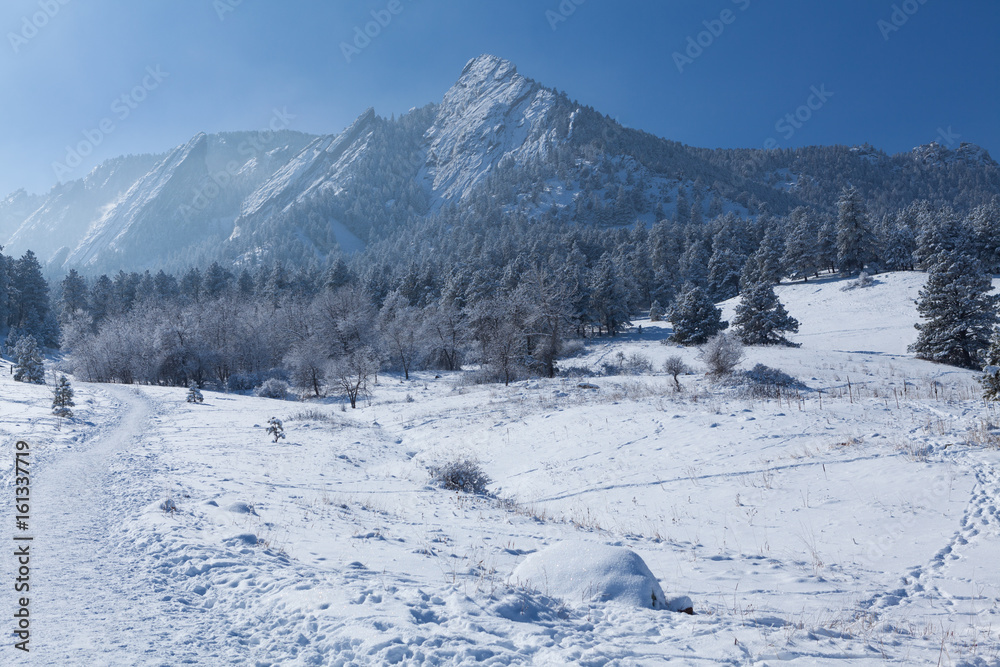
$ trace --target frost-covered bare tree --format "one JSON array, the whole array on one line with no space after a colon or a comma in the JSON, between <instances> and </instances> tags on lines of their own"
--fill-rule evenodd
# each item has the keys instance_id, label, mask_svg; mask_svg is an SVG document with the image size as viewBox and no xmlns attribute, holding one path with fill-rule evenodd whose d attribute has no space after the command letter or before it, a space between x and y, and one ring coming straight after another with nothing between
<instances>
[{"instance_id":1,"label":"frost-covered bare tree","mask_svg":"<svg viewBox=\"0 0 1000 667\"><path fill-rule=\"evenodd\" d=\"M412 306L397 289L388 295L379 313L378 320L378 328L383 347L386 351L390 360L403 370L404 378L408 381L410 371L414 366L422 351L421 331L422 327L422 311Z\"/></svg>"},{"instance_id":2,"label":"frost-covered bare tree","mask_svg":"<svg viewBox=\"0 0 1000 667\"><path fill-rule=\"evenodd\" d=\"M368 397L370 392L370 384L373 377L378 371L379 360L374 349L368 346L362 346L336 359L331 362L329 372L350 402L352 409L357 407L357 401Z\"/></svg>"}]
</instances>

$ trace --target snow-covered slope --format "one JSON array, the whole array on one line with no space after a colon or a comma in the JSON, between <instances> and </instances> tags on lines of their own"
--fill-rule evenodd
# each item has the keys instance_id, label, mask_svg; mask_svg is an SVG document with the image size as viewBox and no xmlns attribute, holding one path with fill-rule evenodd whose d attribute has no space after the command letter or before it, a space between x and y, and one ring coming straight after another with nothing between
<instances>
[{"instance_id":1,"label":"snow-covered slope","mask_svg":"<svg viewBox=\"0 0 1000 667\"><path fill-rule=\"evenodd\" d=\"M1000 662L1000 574L1000 452L995 410L979 401L974 373L914 359L900 350L916 319L908 298L923 276L913 273L878 275L874 286L842 292L847 281L829 280L780 286L781 299L802 324L801 348L750 348L744 368L760 362L794 375L802 386L768 399L709 383L700 372L680 377L682 392L662 372L586 378L593 390L568 377L498 386L467 385L459 375L381 376L370 402L341 412L336 398L301 403L205 392L205 404L188 404L182 387L106 387L77 382L77 419L56 429L49 388L17 385L0 374L0 432L8 443L25 437L34 449L32 526L39 548L32 599L32 664L539 664L692 665L939 664L983 667ZM581 355L561 364L597 371L620 355L644 354L656 368L675 353L699 370L696 350L663 344L670 325L642 321L642 331L591 341ZM492 480L489 497L439 489L426 469L464 457L476 459ZM689 616L641 604L658 594L690 597L696 614ZM282 418L287 438L274 443L263 430L269 416ZM12 457L0 465L0 486L13 493ZM0 520L12 526L12 503L3 503ZM12 572L12 550L3 551L0 566Z\"/></svg>"},{"instance_id":2,"label":"snow-covered slope","mask_svg":"<svg viewBox=\"0 0 1000 667\"><path fill-rule=\"evenodd\" d=\"M374 108L369 108L363 113L340 135L331 135L315 139L284 166L279 169L244 201L241 207L241 217L260 215L266 208L272 211L283 211L296 202L303 202L327 188L332 189L335 196L345 186L341 179L347 166L366 148L366 140L370 137L375 119Z\"/></svg>"},{"instance_id":3,"label":"snow-covered slope","mask_svg":"<svg viewBox=\"0 0 1000 667\"><path fill-rule=\"evenodd\" d=\"M18 255L30 249L45 263L60 265L79 240L83 238L94 221L102 218L129 189L151 169L158 159L150 154L120 158L105 162L82 179L55 186L46 196L31 198L34 206L8 238L1 243L9 254Z\"/></svg>"}]
</instances>

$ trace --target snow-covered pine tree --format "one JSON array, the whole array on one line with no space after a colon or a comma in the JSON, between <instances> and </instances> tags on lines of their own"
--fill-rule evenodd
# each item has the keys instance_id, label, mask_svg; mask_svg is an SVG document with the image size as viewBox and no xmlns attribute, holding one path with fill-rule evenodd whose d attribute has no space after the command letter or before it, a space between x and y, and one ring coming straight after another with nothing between
<instances>
[{"instance_id":1,"label":"snow-covered pine tree","mask_svg":"<svg viewBox=\"0 0 1000 667\"><path fill-rule=\"evenodd\" d=\"M196 382L192 381L189 383L188 392L186 398L186 402L191 403L202 403L204 399L202 394L199 389Z\"/></svg>"},{"instance_id":2,"label":"snow-covered pine tree","mask_svg":"<svg viewBox=\"0 0 1000 667\"><path fill-rule=\"evenodd\" d=\"M24 335L16 342L13 354L15 360L14 381L38 384L44 384L44 366L41 354L34 337L30 335Z\"/></svg>"},{"instance_id":3,"label":"snow-covered pine tree","mask_svg":"<svg viewBox=\"0 0 1000 667\"><path fill-rule=\"evenodd\" d=\"M613 258L605 253L591 275L590 288L590 308L594 322L614 337L621 328L630 324L630 305L629 292L622 274Z\"/></svg>"},{"instance_id":4,"label":"snow-covered pine tree","mask_svg":"<svg viewBox=\"0 0 1000 667\"><path fill-rule=\"evenodd\" d=\"M991 344L986 353L986 365L983 376L979 379L983 389L983 399L989 401L995 401L1000 400L1000 336L995 336L992 340Z\"/></svg>"},{"instance_id":5,"label":"snow-covered pine tree","mask_svg":"<svg viewBox=\"0 0 1000 667\"><path fill-rule=\"evenodd\" d=\"M914 253L916 249L916 240L915 235L904 219L897 215L894 219L886 214L877 227L878 244L880 248L878 264L881 269L888 271L895 271L912 270L914 266Z\"/></svg>"},{"instance_id":6,"label":"snow-covered pine tree","mask_svg":"<svg viewBox=\"0 0 1000 667\"><path fill-rule=\"evenodd\" d=\"M708 288L712 298L717 301L725 300L736 296L739 292L739 283L742 267L746 261L745 257L738 256L732 249L723 247L718 249L713 253L708 265Z\"/></svg>"},{"instance_id":7,"label":"snow-covered pine tree","mask_svg":"<svg viewBox=\"0 0 1000 667\"><path fill-rule=\"evenodd\" d=\"M816 258L819 269L832 271L836 269L837 259L836 234L836 224L831 220L825 220L820 222L817 233L816 242Z\"/></svg>"},{"instance_id":8,"label":"snow-covered pine tree","mask_svg":"<svg viewBox=\"0 0 1000 667\"><path fill-rule=\"evenodd\" d=\"M767 230L758 249L751 257L756 263L758 280L766 281L772 284L776 284L780 281L784 271L782 260L785 244L784 240L777 224L772 224Z\"/></svg>"},{"instance_id":9,"label":"snow-covered pine tree","mask_svg":"<svg viewBox=\"0 0 1000 667\"><path fill-rule=\"evenodd\" d=\"M664 311L662 306L658 300L654 300L651 305L649 311L649 317L652 322L657 322L661 321L664 315Z\"/></svg>"},{"instance_id":10,"label":"snow-covered pine tree","mask_svg":"<svg viewBox=\"0 0 1000 667\"><path fill-rule=\"evenodd\" d=\"M784 252L781 259L781 263L785 268L791 278L802 278L805 282L810 274L814 274L818 271L819 265L816 241L819 229L817 217L805 207L798 207L791 212L789 222L790 228L786 236Z\"/></svg>"},{"instance_id":11,"label":"snow-covered pine tree","mask_svg":"<svg viewBox=\"0 0 1000 667\"><path fill-rule=\"evenodd\" d=\"M81 310L86 311L88 307L87 298L88 291L86 282L76 269L71 269L61 283L62 293L59 304L60 316L60 322L66 322Z\"/></svg>"},{"instance_id":12,"label":"snow-covered pine tree","mask_svg":"<svg viewBox=\"0 0 1000 667\"><path fill-rule=\"evenodd\" d=\"M858 273L863 269L870 259L870 251L873 239L868 228L867 215L860 193L853 186L844 189L838 202L838 214L836 228L837 266L841 272L848 275Z\"/></svg>"},{"instance_id":13,"label":"snow-covered pine tree","mask_svg":"<svg viewBox=\"0 0 1000 667\"><path fill-rule=\"evenodd\" d=\"M677 193L674 220L678 225L687 224L690 220L690 204L684 186L680 185Z\"/></svg>"},{"instance_id":14,"label":"snow-covered pine tree","mask_svg":"<svg viewBox=\"0 0 1000 667\"><path fill-rule=\"evenodd\" d=\"M278 419L273 417L268 420L268 425L266 432L273 438L275 443L280 439L284 439L285 435L282 422Z\"/></svg>"},{"instance_id":15,"label":"snow-covered pine tree","mask_svg":"<svg viewBox=\"0 0 1000 667\"><path fill-rule=\"evenodd\" d=\"M943 207L938 211L934 211L929 205L925 205L917 215L921 226L916 242L916 253L922 266L931 267L936 263L940 255L957 252L969 253L973 246L971 234L962 219L948 206Z\"/></svg>"},{"instance_id":16,"label":"snow-covered pine tree","mask_svg":"<svg viewBox=\"0 0 1000 667\"><path fill-rule=\"evenodd\" d=\"M736 334L745 345L762 345L789 344L783 334L798 332L798 321L789 315L778 299L771 285L766 282L760 282L745 291L735 311L735 316L732 323Z\"/></svg>"},{"instance_id":17,"label":"snow-covered pine tree","mask_svg":"<svg viewBox=\"0 0 1000 667\"><path fill-rule=\"evenodd\" d=\"M976 253L986 269L992 273L1000 272L1000 200L994 199L992 202L978 206L969 215L967 221L967 227L971 230Z\"/></svg>"},{"instance_id":18,"label":"snow-covered pine tree","mask_svg":"<svg viewBox=\"0 0 1000 667\"><path fill-rule=\"evenodd\" d=\"M12 303L12 325L17 327L23 334L31 334L40 345L58 345L58 324L50 305L48 284L42 273L41 265L32 251L28 250L20 259L13 263L12 288L10 296Z\"/></svg>"},{"instance_id":19,"label":"snow-covered pine tree","mask_svg":"<svg viewBox=\"0 0 1000 667\"><path fill-rule=\"evenodd\" d=\"M55 416L62 418L71 419L73 416L72 408L75 404L73 400L74 393L69 381L65 375L61 375L56 386L53 389L54 396L52 406L52 411Z\"/></svg>"},{"instance_id":20,"label":"snow-covered pine tree","mask_svg":"<svg viewBox=\"0 0 1000 667\"><path fill-rule=\"evenodd\" d=\"M983 357L993 337L998 318L996 310L1000 296L991 294L992 284L990 276L976 259L967 253L959 251L938 253L936 263L930 268L926 285L919 293L917 308L924 321L915 325L919 332L918 339L908 348L919 358L977 370L982 367Z\"/></svg>"},{"instance_id":21,"label":"snow-covered pine tree","mask_svg":"<svg viewBox=\"0 0 1000 667\"><path fill-rule=\"evenodd\" d=\"M671 339L684 345L701 344L729 325L721 319L721 310L717 308L704 290L694 285L688 284L678 297L669 314L674 332Z\"/></svg>"},{"instance_id":22,"label":"snow-covered pine tree","mask_svg":"<svg viewBox=\"0 0 1000 667\"><path fill-rule=\"evenodd\" d=\"M678 262L678 267L681 278L684 282L689 282L704 287L708 282L708 267L711 257L708 239L693 239L681 255Z\"/></svg>"}]
</instances>

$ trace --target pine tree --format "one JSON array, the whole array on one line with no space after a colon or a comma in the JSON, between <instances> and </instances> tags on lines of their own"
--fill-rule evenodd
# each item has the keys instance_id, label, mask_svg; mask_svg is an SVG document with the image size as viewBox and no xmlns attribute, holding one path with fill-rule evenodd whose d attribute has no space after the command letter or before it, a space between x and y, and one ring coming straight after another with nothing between
<instances>
[{"instance_id":1,"label":"pine tree","mask_svg":"<svg viewBox=\"0 0 1000 667\"><path fill-rule=\"evenodd\" d=\"M921 227L916 243L916 253L922 266L931 267L937 262L940 255L958 252L967 253L971 251L973 244L970 232L963 222L951 208L946 206L936 212L927 205L918 212L918 217Z\"/></svg>"},{"instance_id":2,"label":"pine tree","mask_svg":"<svg viewBox=\"0 0 1000 667\"><path fill-rule=\"evenodd\" d=\"M229 271L225 269L217 262L213 262L205 273L203 284L204 291L209 298L217 298L228 289L230 284L233 279L233 274Z\"/></svg>"},{"instance_id":3,"label":"pine tree","mask_svg":"<svg viewBox=\"0 0 1000 667\"><path fill-rule=\"evenodd\" d=\"M736 308L733 326L736 334L745 345L771 345L788 343L783 334L787 332L794 333L798 331L798 321L789 315L778 299L771 285L766 282L761 282L747 290Z\"/></svg>"},{"instance_id":4,"label":"pine tree","mask_svg":"<svg viewBox=\"0 0 1000 667\"><path fill-rule=\"evenodd\" d=\"M621 274L613 258L605 253L591 276L590 291L590 310L596 324L607 331L608 335L615 336L622 327L631 324L629 316L630 311L629 294Z\"/></svg>"},{"instance_id":5,"label":"pine tree","mask_svg":"<svg viewBox=\"0 0 1000 667\"><path fill-rule=\"evenodd\" d=\"M690 205L683 185L680 185L677 194L675 210L674 222L680 225L687 224L690 220Z\"/></svg>"},{"instance_id":6,"label":"pine tree","mask_svg":"<svg viewBox=\"0 0 1000 667\"><path fill-rule=\"evenodd\" d=\"M804 207L798 207L791 212L789 221L790 229L785 241L784 253L781 259L781 264L785 266L790 277L794 279L799 278L806 282L809 275L815 274L819 268L818 254L816 244L816 239L819 232L817 220L814 214Z\"/></svg>"},{"instance_id":7,"label":"pine tree","mask_svg":"<svg viewBox=\"0 0 1000 667\"><path fill-rule=\"evenodd\" d=\"M189 383L188 392L186 398L186 402L191 403L202 403L204 399L202 394L199 389L196 382L192 381Z\"/></svg>"},{"instance_id":8,"label":"pine tree","mask_svg":"<svg viewBox=\"0 0 1000 667\"><path fill-rule=\"evenodd\" d=\"M816 255L817 265L819 270L828 270L832 271L836 269L837 259L836 234L836 227L833 221L829 220L824 220L818 227L816 241Z\"/></svg>"},{"instance_id":9,"label":"pine tree","mask_svg":"<svg viewBox=\"0 0 1000 667\"><path fill-rule=\"evenodd\" d=\"M920 290L917 308L925 322L914 325L920 331L917 341L908 348L919 358L972 369L981 368L984 354L990 343L998 320L996 309L1000 296L991 295L992 283L990 277L975 258L965 252L953 251L938 254L937 262L930 269L925 287Z\"/></svg>"},{"instance_id":10,"label":"pine tree","mask_svg":"<svg viewBox=\"0 0 1000 667\"><path fill-rule=\"evenodd\" d=\"M44 366L41 354L34 337L30 335L24 335L17 341L13 353L15 360L14 381L38 384L44 384Z\"/></svg>"},{"instance_id":11,"label":"pine tree","mask_svg":"<svg viewBox=\"0 0 1000 667\"><path fill-rule=\"evenodd\" d=\"M782 258L785 242L777 225L773 224L767 230L757 251L752 255L752 259L756 261L759 281L764 281L774 284L779 283L784 272L784 268L782 264Z\"/></svg>"},{"instance_id":12,"label":"pine tree","mask_svg":"<svg viewBox=\"0 0 1000 667\"><path fill-rule=\"evenodd\" d=\"M838 202L838 215L836 227L837 265L842 274L855 274L863 270L870 259L870 250L873 240L868 228L867 215L860 195L854 187L844 189Z\"/></svg>"},{"instance_id":13,"label":"pine tree","mask_svg":"<svg viewBox=\"0 0 1000 667\"><path fill-rule=\"evenodd\" d=\"M736 296L739 292L739 283L742 267L747 258L738 256L734 251L728 248L720 248L714 252L708 265L708 288L712 298L717 301L722 301Z\"/></svg>"},{"instance_id":14,"label":"pine tree","mask_svg":"<svg viewBox=\"0 0 1000 667\"><path fill-rule=\"evenodd\" d=\"M711 256L707 242L701 238L692 241L679 259L679 268L682 280L704 287L708 285L709 267Z\"/></svg>"},{"instance_id":15,"label":"pine tree","mask_svg":"<svg viewBox=\"0 0 1000 667\"><path fill-rule=\"evenodd\" d=\"M202 294L203 283L200 271L196 268L192 268L182 277L179 286L180 293L184 298L190 302L196 302L200 301Z\"/></svg>"},{"instance_id":16,"label":"pine tree","mask_svg":"<svg viewBox=\"0 0 1000 667\"><path fill-rule=\"evenodd\" d=\"M88 307L87 297L88 289L85 281L75 269L71 269L61 283L62 292L59 304L60 320L65 323L78 311L82 310L86 311Z\"/></svg>"},{"instance_id":17,"label":"pine tree","mask_svg":"<svg viewBox=\"0 0 1000 667\"><path fill-rule=\"evenodd\" d=\"M976 207L968 216L967 227L972 231L976 253L986 269L992 273L1000 272L1000 202L996 198L992 202Z\"/></svg>"},{"instance_id":18,"label":"pine tree","mask_svg":"<svg viewBox=\"0 0 1000 667\"><path fill-rule=\"evenodd\" d=\"M707 294L702 288L688 284L679 296L669 314L674 332L671 339L684 345L701 344L729 325L721 319L721 310L717 308Z\"/></svg>"},{"instance_id":19,"label":"pine tree","mask_svg":"<svg viewBox=\"0 0 1000 667\"><path fill-rule=\"evenodd\" d=\"M96 325L100 324L105 319L115 314L114 305L114 288L110 278L106 275L102 274L92 283L90 291L89 300L90 311Z\"/></svg>"},{"instance_id":20,"label":"pine tree","mask_svg":"<svg viewBox=\"0 0 1000 667\"><path fill-rule=\"evenodd\" d=\"M664 315L664 311L662 306L658 300L654 300L650 306L649 315L650 321L655 322L661 321Z\"/></svg>"},{"instance_id":21,"label":"pine tree","mask_svg":"<svg viewBox=\"0 0 1000 667\"><path fill-rule=\"evenodd\" d=\"M33 252L29 250L13 264L13 323L22 333L32 335L39 344L58 345L58 324L50 307L48 283L43 276L41 266Z\"/></svg>"},{"instance_id":22,"label":"pine tree","mask_svg":"<svg viewBox=\"0 0 1000 667\"><path fill-rule=\"evenodd\" d=\"M72 408L75 404L73 400L74 392L66 376L62 374L53 390L54 396L52 406L52 411L55 416L62 418L71 419L73 416Z\"/></svg>"},{"instance_id":23,"label":"pine tree","mask_svg":"<svg viewBox=\"0 0 1000 667\"><path fill-rule=\"evenodd\" d=\"M979 379L983 389L983 400L996 401L1000 400L1000 336L994 336L990 346L986 354L986 365L983 376Z\"/></svg>"},{"instance_id":24,"label":"pine tree","mask_svg":"<svg viewBox=\"0 0 1000 667\"><path fill-rule=\"evenodd\" d=\"M896 217L894 222L889 216L885 216L878 227L879 245L881 249L878 263L881 268L887 271L895 271L914 270L914 255L916 248L916 239L913 231L900 216Z\"/></svg>"}]
</instances>

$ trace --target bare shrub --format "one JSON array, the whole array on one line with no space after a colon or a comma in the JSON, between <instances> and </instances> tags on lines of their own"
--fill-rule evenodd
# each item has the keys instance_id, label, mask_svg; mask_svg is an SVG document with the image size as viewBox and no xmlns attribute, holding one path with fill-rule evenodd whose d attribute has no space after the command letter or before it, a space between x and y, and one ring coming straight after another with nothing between
<instances>
[{"instance_id":1,"label":"bare shrub","mask_svg":"<svg viewBox=\"0 0 1000 667\"><path fill-rule=\"evenodd\" d=\"M433 482L448 490L462 491L467 493L482 494L487 493L487 487L492 481L476 461L465 458L462 458L429 468L429 472Z\"/></svg>"},{"instance_id":2,"label":"bare shrub","mask_svg":"<svg viewBox=\"0 0 1000 667\"><path fill-rule=\"evenodd\" d=\"M722 332L710 338L700 349L698 358L706 364L708 376L723 377L731 374L743 359L745 355L743 345L735 335Z\"/></svg>"},{"instance_id":3,"label":"bare shrub","mask_svg":"<svg viewBox=\"0 0 1000 667\"><path fill-rule=\"evenodd\" d=\"M653 368L652 364L647 357L639 353L633 353L627 356L621 350L614 357L615 361L602 363L602 375L610 376L613 375L639 375L652 372Z\"/></svg>"},{"instance_id":4,"label":"bare shrub","mask_svg":"<svg viewBox=\"0 0 1000 667\"><path fill-rule=\"evenodd\" d=\"M795 378L780 370L757 363L751 370L735 373L730 376L727 383L734 387L739 395L748 398L779 398L782 394L805 389L804 385Z\"/></svg>"},{"instance_id":5,"label":"bare shrub","mask_svg":"<svg viewBox=\"0 0 1000 667\"><path fill-rule=\"evenodd\" d=\"M270 378L254 390L254 396L285 400L289 398L289 386L287 382L274 378Z\"/></svg>"},{"instance_id":6,"label":"bare shrub","mask_svg":"<svg viewBox=\"0 0 1000 667\"><path fill-rule=\"evenodd\" d=\"M337 419L333 415L314 408L301 411L289 417L286 421L302 421L306 422L310 421L329 422L337 422Z\"/></svg>"}]
</instances>

